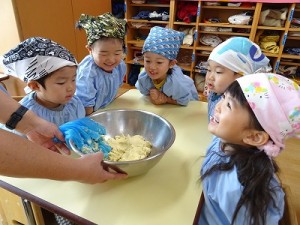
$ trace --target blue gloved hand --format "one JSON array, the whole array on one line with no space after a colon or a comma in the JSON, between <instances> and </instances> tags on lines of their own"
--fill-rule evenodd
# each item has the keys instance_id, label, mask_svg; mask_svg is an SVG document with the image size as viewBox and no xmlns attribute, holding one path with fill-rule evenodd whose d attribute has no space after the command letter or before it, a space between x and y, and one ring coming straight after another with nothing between
<instances>
[{"instance_id":1,"label":"blue gloved hand","mask_svg":"<svg viewBox=\"0 0 300 225\"><path fill-rule=\"evenodd\" d=\"M103 142L103 138L100 136L106 134L106 130L104 126L97 122L87 117L79 119L62 124L59 129L63 134L67 145L71 150L70 139L80 151L85 154L88 153L96 152L100 150L107 154L112 148L104 143Z\"/></svg>"}]
</instances>

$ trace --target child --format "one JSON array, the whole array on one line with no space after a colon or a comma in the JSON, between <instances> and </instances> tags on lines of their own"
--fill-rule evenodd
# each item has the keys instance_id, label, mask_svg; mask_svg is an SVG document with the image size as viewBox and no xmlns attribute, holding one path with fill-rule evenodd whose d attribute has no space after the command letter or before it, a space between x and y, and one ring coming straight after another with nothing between
<instances>
[{"instance_id":1,"label":"child","mask_svg":"<svg viewBox=\"0 0 300 225\"><path fill-rule=\"evenodd\" d=\"M23 80L32 91L21 100L20 104L33 111L40 117L53 123L59 126L73 120L85 117L85 109L78 97L74 96L76 88L76 77L77 63L74 57L67 49L55 42L49 39L40 37L33 37L22 42L15 48L11 50L3 56L3 61L5 73L16 76ZM59 215L54 214L58 224L74 224Z\"/></svg>"},{"instance_id":2,"label":"child","mask_svg":"<svg viewBox=\"0 0 300 225\"><path fill-rule=\"evenodd\" d=\"M208 103L208 120L213 113L215 106L221 98L222 95L227 88L233 81L241 76L266 71L268 66L269 60L261 51L258 45L254 43L247 38L241 37L234 37L227 40L214 48L210 55L208 59L208 64L206 78L206 84L209 90Z\"/></svg>"},{"instance_id":3,"label":"child","mask_svg":"<svg viewBox=\"0 0 300 225\"><path fill-rule=\"evenodd\" d=\"M261 73L239 78L231 84L224 94L221 101L217 104L207 129L215 136L209 148L201 170L201 176L205 201L201 211L199 225L212 224L221 224L270 225L277 224L283 215L284 207L284 194L280 184L275 174L278 168L273 158L277 156L284 148L284 139L294 136L300 138L300 89L296 83L282 76L270 73Z\"/></svg>"},{"instance_id":4,"label":"child","mask_svg":"<svg viewBox=\"0 0 300 225\"><path fill-rule=\"evenodd\" d=\"M151 29L149 34L145 41L142 51L144 58L144 65L145 69L139 74L138 80L135 85L143 95L149 96L152 103L157 105L166 104L176 104L186 106L190 100L199 100L197 91L193 81L190 77L184 75L180 67L176 65L176 58L184 37L184 33L169 29L156 26Z\"/></svg>"},{"instance_id":5,"label":"child","mask_svg":"<svg viewBox=\"0 0 300 225\"><path fill-rule=\"evenodd\" d=\"M123 84L123 80L126 73L126 67L125 63L122 59L123 55L125 32L125 20L115 18L110 13L106 13L97 17L94 17L82 14L78 23L78 28L84 28L87 34L88 45L86 46L90 54L87 56L80 62L77 73L77 89L76 94L82 102L86 111L86 116L97 110L106 106L112 102L116 95L119 87Z\"/></svg>"},{"instance_id":6,"label":"child","mask_svg":"<svg viewBox=\"0 0 300 225\"><path fill-rule=\"evenodd\" d=\"M49 39L40 37L33 37L27 39L19 44L17 47L11 50L3 56L3 62L5 73L16 76L25 82L32 92L25 96L20 102L20 104L30 109L39 116L59 126L65 123L85 116L85 110L79 98L74 95L76 89L76 85L75 81L76 77L77 62L71 53L67 49L55 42Z\"/></svg>"}]
</instances>

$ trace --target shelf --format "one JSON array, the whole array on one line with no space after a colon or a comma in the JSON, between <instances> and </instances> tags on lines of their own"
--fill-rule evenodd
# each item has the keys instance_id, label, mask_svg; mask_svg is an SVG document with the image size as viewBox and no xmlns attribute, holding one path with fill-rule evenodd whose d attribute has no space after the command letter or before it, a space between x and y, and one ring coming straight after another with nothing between
<instances>
[{"instance_id":1,"label":"shelf","mask_svg":"<svg viewBox=\"0 0 300 225\"><path fill-rule=\"evenodd\" d=\"M196 23L192 22L193 23L179 22L174 22L174 25L178 25L187 26L196 26Z\"/></svg>"},{"instance_id":2,"label":"shelf","mask_svg":"<svg viewBox=\"0 0 300 225\"><path fill-rule=\"evenodd\" d=\"M289 28L289 31L300 32L300 28Z\"/></svg>"},{"instance_id":3,"label":"shelf","mask_svg":"<svg viewBox=\"0 0 300 225\"><path fill-rule=\"evenodd\" d=\"M278 54L277 54L266 52L263 51L264 54L268 57L277 57L280 55Z\"/></svg>"},{"instance_id":4,"label":"shelf","mask_svg":"<svg viewBox=\"0 0 300 225\"><path fill-rule=\"evenodd\" d=\"M201 5L201 8L206 9L213 9L228 10L255 10L255 6L251 7L252 8L248 7L241 7L235 6L237 7L229 6L207 6L203 5L202 7Z\"/></svg>"},{"instance_id":5,"label":"shelf","mask_svg":"<svg viewBox=\"0 0 300 225\"><path fill-rule=\"evenodd\" d=\"M201 50L208 51L212 51L213 49L213 47L209 46L199 46L195 48L197 49L195 50Z\"/></svg>"},{"instance_id":6,"label":"shelf","mask_svg":"<svg viewBox=\"0 0 300 225\"><path fill-rule=\"evenodd\" d=\"M143 20L131 19L127 19L127 22L141 23L160 24L169 24L169 21L152 20Z\"/></svg>"},{"instance_id":7,"label":"shelf","mask_svg":"<svg viewBox=\"0 0 300 225\"><path fill-rule=\"evenodd\" d=\"M148 3L143 4L139 4L129 3L129 6L136 7L151 7L164 8L168 8L171 6L168 4L146 4Z\"/></svg>"},{"instance_id":8,"label":"shelf","mask_svg":"<svg viewBox=\"0 0 300 225\"><path fill-rule=\"evenodd\" d=\"M238 36L242 36L249 37L250 33L246 33L234 32L229 32L213 31L199 31L199 33L209 34L220 35L225 35Z\"/></svg>"},{"instance_id":9,"label":"shelf","mask_svg":"<svg viewBox=\"0 0 300 225\"><path fill-rule=\"evenodd\" d=\"M300 55L295 55L284 53L283 53L281 57L284 58L291 59L295 59L300 60Z\"/></svg>"},{"instance_id":10,"label":"shelf","mask_svg":"<svg viewBox=\"0 0 300 225\"><path fill-rule=\"evenodd\" d=\"M161 26L167 26L176 30L189 28L194 28L195 32L194 39L194 44L190 46L182 44L181 49L193 52L191 64L185 63L180 67L192 78L194 78L195 68L195 62L207 60L214 47L204 45L199 41L203 35L208 34L220 36L222 40L235 36L245 37L254 42L262 32L266 31L277 32L280 36L280 40L277 45L279 46L279 52L276 54L265 52L264 53L270 60L274 72L276 72L278 65L296 65L300 67L300 56L283 53L285 46L281 44L283 43L287 46L297 46L300 40L300 36L290 36L291 32L300 32L300 28L290 28L291 22L291 18L287 19L282 27L264 26L258 26L261 11L268 8L288 7L289 12L286 14L289 18L291 14L291 10L294 10L294 17L299 17L300 8L296 8L297 3L290 3L274 4L257 2L251 7L225 6L208 6L204 5L203 0L180 0L185 2L196 3L192 5L198 5L196 18L190 23L183 22L177 18L177 13L181 9L177 8L179 0L171 0L169 4L132 4L130 0L125 0L127 4L126 18L129 24L126 41L128 49L127 54L127 60L128 71L130 71L131 66L135 64L139 65L143 65L143 61L137 62L134 61L134 51L141 50L144 43L144 40L134 40L137 35L147 36L151 27L158 25ZM140 20L130 18L142 10L160 10L163 8L169 8L169 21ZM227 21L229 17L248 11L253 16L251 23L246 25L232 24ZM227 28L232 28L232 31L204 31L202 27ZM218 18L223 22L217 23L206 23L207 18ZM136 28L131 25L130 23L143 23L149 25L146 27ZM284 59L292 62L283 62ZM223 3L224 1L219 1Z\"/></svg>"},{"instance_id":11,"label":"shelf","mask_svg":"<svg viewBox=\"0 0 300 225\"><path fill-rule=\"evenodd\" d=\"M285 27L278 27L264 26L258 26L257 29L268 30L274 30L285 31Z\"/></svg>"},{"instance_id":12,"label":"shelf","mask_svg":"<svg viewBox=\"0 0 300 225\"><path fill-rule=\"evenodd\" d=\"M237 28L247 29L251 29L252 26L250 25L239 25L227 23L199 23L198 26L201 27L222 27Z\"/></svg>"},{"instance_id":13,"label":"shelf","mask_svg":"<svg viewBox=\"0 0 300 225\"><path fill-rule=\"evenodd\" d=\"M289 62L285 61L280 61L280 65L285 65L296 66L300 66L300 63Z\"/></svg>"},{"instance_id":14,"label":"shelf","mask_svg":"<svg viewBox=\"0 0 300 225\"><path fill-rule=\"evenodd\" d=\"M300 40L300 36L287 36L287 39L292 40Z\"/></svg>"}]
</instances>

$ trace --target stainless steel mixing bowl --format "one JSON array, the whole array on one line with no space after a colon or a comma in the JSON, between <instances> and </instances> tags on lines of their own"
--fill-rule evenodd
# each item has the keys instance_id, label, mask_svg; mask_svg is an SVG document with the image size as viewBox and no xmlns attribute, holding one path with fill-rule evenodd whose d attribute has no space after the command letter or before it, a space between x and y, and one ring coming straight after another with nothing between
<instances>
[{"instance_id":1,"label":"stainless steel mixing bowl","mask_svg":"<svg viewBox=\"0 0 300 225\"><path fill-rule=\"evenodd\" d=\"M142 136L153 145L150 155L144 159L132 161L128 161L116 162L104 160L105 163L110 165L115 166L124 171L130 176L134 176L146 173L157 164L167 150L171 147L175 140L175 130L171 123L159 115L150 112L139 110L125 110L122 109L118 110L108 110L96 113L89 117L102 124L106 129L108 137L114 137L117 135L140 135Z\"/></svg>"}]
</instances>

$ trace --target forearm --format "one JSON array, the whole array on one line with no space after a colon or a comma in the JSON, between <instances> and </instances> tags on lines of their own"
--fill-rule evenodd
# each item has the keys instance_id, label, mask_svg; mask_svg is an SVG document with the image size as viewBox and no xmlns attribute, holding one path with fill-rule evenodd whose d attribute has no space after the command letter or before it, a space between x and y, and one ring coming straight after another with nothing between
<instances>
[{"instance_id":1,"label":"forearm","mask_svg":"<svg viewBox=\"0 0 300 225\"><path fill-rule=\"evenodd\" d=\"M0 160L0 175L19 177L44 178L58 180L80 180L84 175L80 169L80 161L48 150L44 148L25 139L8 132L0 130L0 134L3 141L0 142L0 151L1 155Z\"/></svg>"},{"instance_id":2,"label":"forearm","mask_svg":"<svg viewBox=\"0 0 300 225\"><path fill-rule=\"evenodd\" d=\"M8 121L10 117L20 106L20 104L10 97L0 92L0 100L1 104L0 115L0 122L4 124ZM26 134L26 130L31 130L36 127L39 123L41 119L35 115L32 111L28 110L24 115L22 119L17 123L16 130L24 134Z\"/></svg>"}]
</instances>

